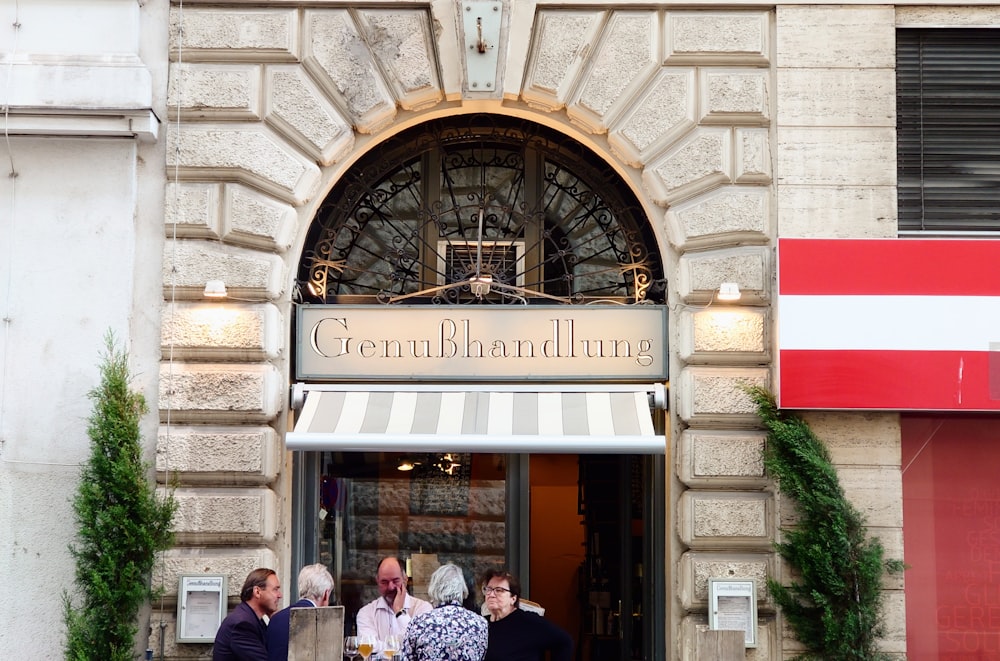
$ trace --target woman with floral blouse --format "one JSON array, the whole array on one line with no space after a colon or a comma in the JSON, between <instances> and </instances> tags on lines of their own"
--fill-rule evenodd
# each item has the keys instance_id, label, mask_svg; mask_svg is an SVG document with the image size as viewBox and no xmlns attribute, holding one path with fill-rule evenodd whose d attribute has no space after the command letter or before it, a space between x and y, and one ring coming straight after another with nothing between
<instances>
[{"instance_id":1,"label":"woman with floral blouse","mask_svg":"<svg viewBox=\"0 0 1000 661\"><path fill-rule=\"evenodd\" d=\"M479 614L469 610L462 605L469 593L462 569L451 563L439 567L432 575L428 587L429 598L434 607L432 611L415 617L407 628L402 649L405 661L482 661L486 653L488 638L488 626L486 620Z\"/></svg>"}]
</instances>

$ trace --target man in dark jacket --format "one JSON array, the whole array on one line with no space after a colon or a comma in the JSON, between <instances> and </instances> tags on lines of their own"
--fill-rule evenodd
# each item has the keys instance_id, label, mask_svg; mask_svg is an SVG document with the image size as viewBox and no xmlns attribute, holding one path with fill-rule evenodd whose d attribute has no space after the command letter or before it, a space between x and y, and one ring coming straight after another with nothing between
<instances>
[{"instance_id":1,"label":"man in dark jacket","mask_svg":"<svg viewBox=\"0 0 1000 661\"><path fill-rule=\"evenodd\" d=\"M328 605L334 588L334 579L324 564L317 563L303 567L298 576L298 588L300 599L290 606L279 611L270 617L266 636L269 661L287 661L289 648L290 622L291 608L324 607Z\"/></svg>"},{"instance_id":2,"label":"man in dark jacket","mask_svg":"<svg viewBox=\"0 0 1000 661\"><path fill-rule=\"evenodd\" d=\"M223 621L216 635L213 651L213 661L268 661L266 642L266 625L261 618L265 615L270 616L278 610L282 595L279 581L275 572L267 568L254 569L247 577L240 592L241 601Z\"/></svg>"}]
</instances>

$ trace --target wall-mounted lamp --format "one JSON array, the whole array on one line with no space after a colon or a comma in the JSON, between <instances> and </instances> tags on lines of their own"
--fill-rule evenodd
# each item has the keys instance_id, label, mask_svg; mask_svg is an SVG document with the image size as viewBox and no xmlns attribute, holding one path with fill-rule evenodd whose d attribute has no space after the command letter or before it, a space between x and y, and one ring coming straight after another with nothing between
<instances>
[{"instance_id":1,"label":"wall-mounted lamp","mask_svg":"<svg viewBox=\"0 0 1000 661\"><path fill-rule=\"evenodd\" d=\"M397 470L402 471L412 471L418 463L407 457L400 457L397 467Z\"/></svg>"},{"instance_id":2,"label":"wall-mounted lamp","mask_svg":"<svg viewBox=\"0 0 1000 661\"><path fill-rule=\"evenodd\" d=\"M722 282L717 295L717 300L722 301L731 302L740 300L741 296L739 285L734 282Z\"/></svg>"},{"instance_id":3,"label":"wall-mounted lamp","mask_svg":"<svg viewBox=\"0 0 1000 661\"><path fill-rule=\"evenodd\" d=\"M203 296L207 298L224 298L228 295L224 280L208 280L205 285Z\"/></svg>"}]
</instances>

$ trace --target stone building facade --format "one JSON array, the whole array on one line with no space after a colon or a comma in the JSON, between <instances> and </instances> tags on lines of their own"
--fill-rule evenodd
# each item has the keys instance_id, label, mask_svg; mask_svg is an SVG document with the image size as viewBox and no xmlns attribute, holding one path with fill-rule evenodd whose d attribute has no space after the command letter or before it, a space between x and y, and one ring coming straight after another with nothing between
<instances>
[{"instance_id":1,"label":"stone building facade","mask_svg":"<svg viewBox=\"0 0 1000 661\"><path fill-rule=\"evenodd\" d=\"M773 385L777 237L875 238L896 236L894 40L897 27L909 25L1000 25L998 9L880 4L632 3L464 0L390 3L104 0L70 12L95 28L91 36L74 31L66 4L52 0L3 10L17 35L1 41L8 93L4 109L12 176L3 184L13 200L6 224L9 286L0 459L5 576L15 576L17 602L48 600L73 577L65 547L73 466L85 456L86 438L77 429L59 438L64 426L43 419L52 404L78 419L86 416L85 395L96 338L110 324L128 337L143 391L160 415L148 423L160 486L177 483L176 545L160 561L154 582L166 591L152 607L149 646L172 659L206 658L206 647L175 643L176 576L208 572L227 575L231 600L249 569L277 567L291 593L293 458L285 451L296 272L307 230L326 194L345 171L379 140L430 119L476 112L523 117L577 139L610 164L639 198L653 227L669 284L671 365L665 557L669 594L660 659L692 659L697 630L706 627L708 577L733 574L758 578L759 644L746 658L779 659L797 650L765 590L765 578L786 575L771 546L791 517L762 470L763 435L741 384ZM813 412L805 417L829 444L844 486L892 557L902 557L903 525L898 413ZM56 658L61 644L56 609L30 623L6 604L3 619L19 625L0 634L0 657ZM36 301L26 278L39 270L20 255L43 255L58 244L77 248L63 262L81 276L70 296ZM906 653L903 580L887 584L888 653ZM202 291L209 280L224 280L230 294L225 325L209 324ZM465 12L498 13L481 55ZM724 311L708 306L722 281L737 282L744 298ZM19 385L45 379L48 397L41 403ZM56 535L35 522L53 507L60 512ZM119 267L94 266L95 257L108 254ZM45 217L60 219L51 232L37 231ZM57 482L55 504L43 483ZM48 329L26 331L19 318ZM87 330L74 338L66 332L72 324ZM70 343L55 354L46 344Z\"/></svg>"}]
</instances>

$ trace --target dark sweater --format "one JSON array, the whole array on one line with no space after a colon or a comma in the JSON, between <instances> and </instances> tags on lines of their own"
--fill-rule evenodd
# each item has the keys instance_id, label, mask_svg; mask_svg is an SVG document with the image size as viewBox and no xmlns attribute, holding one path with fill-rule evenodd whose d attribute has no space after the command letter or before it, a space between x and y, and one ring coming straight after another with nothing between
<instances>
[{"instance_id":1,"label":"dark sweater","mask_svg":"<svg viewBox=\"0 0 1000 661\"><path fill-rule=\"evenodd\" d=\"M544 658L544 651L551 651L551 661L573 661L573 642L568 633L538 614L515 608L510 614L500 620L489 622L489 636L487 652L483 661L538 661Z\"/></svg>"}]
</instances>

